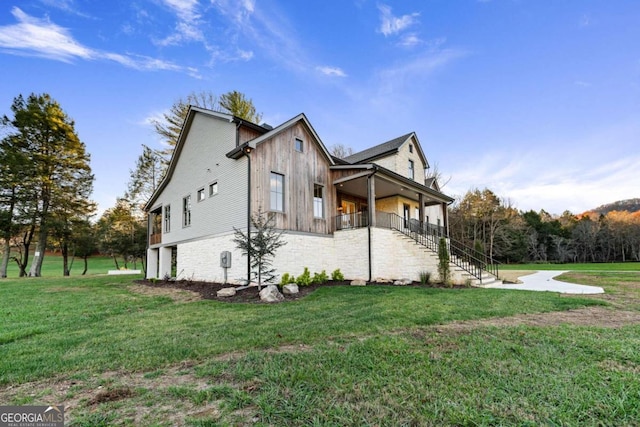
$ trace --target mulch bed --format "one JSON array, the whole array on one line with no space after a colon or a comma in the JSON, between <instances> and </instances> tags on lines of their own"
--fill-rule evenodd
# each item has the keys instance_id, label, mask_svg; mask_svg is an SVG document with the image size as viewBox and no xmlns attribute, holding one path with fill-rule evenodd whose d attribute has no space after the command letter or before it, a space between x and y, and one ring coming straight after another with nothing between
<instances>
[{"instance_id":1,"label":"mulch bed","mask_svg":"<svg viewBox=\"0 0 640 427\"><path fill-rule=\"evenodd\" d=\"M135 283L151 287L160 288L169 288L189 291L197 293L204 299L218 300L224 302L259 303L263 303L260 299L257 287L251 287L237 291L235 295L231 297L217 297L217 291L223 288L232 287L237 287L237 285L224 284L211 282L181 280L177 281L161 281L139 280ZM350 280L343 281L329 281L322 284L312 284L308 286L299 286L299 293L294 295L284 295L286 301L293 301L304 297L312 293L317 289L321 287L336 286L350 286ZM444 285L436 283L435 284L423 285L417 282L414 282L410 285L405 286L432 288L444 288ZM386 285L393 286L391 283L369 283L366 285ZM455 289L461 286L454 286Z\"/></svg>"}]
</instances>

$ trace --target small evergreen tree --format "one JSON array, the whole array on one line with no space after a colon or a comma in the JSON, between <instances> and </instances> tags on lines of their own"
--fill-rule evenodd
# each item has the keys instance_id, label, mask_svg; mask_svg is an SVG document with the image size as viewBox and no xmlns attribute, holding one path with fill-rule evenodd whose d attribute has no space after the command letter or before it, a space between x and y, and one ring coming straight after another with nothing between
<instances>
[{"instance_id":1,"label":"small evergreen tree","mask_svg":"<svg viewBox=\"0 0 640 427\"><path fill-rule=\"evenodd\" d=\"M244 255L248 255L251 261L251 270L257 275L258 281L258 288L261 289L263 282L270 283L275 279L275 269L272 268L272 260L275 255L276 250L286 244L282 238L282 231L275 230L275 217L272 215L268 215L259 210L258 213L251 217L252 229L245 232L234 228L235 235L233 240Z\"/></svg>"},{"instance_id":2,"label":"small evergreen tree","mask_svg":"<svg viewBox=\"0 0 640 427\"><path fill-rule=\"evenodd\" d=\"M440 278L441 282L446 285L450 284L450 268L449 264L450 258L446 240L443 236L439 241L438 252L439 261L438 266L438 271Z\"/></svg>"}]
</instances>

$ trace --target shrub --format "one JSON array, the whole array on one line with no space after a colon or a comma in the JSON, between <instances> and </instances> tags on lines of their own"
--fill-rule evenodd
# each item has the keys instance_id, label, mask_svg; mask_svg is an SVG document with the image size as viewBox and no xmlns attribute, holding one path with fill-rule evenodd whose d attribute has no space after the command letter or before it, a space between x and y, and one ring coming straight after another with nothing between
<instances>
[{"instance_id":1,"label":"shrub","mask_svg":"<svg viewBox=\"0 0 640 427\"><path fill-rule=\"evenodd\" d=\"M305 267L302 275L298 276L296 280L297 284L301 286L309 286L312 282L311 276L308 268L306 267Z\"/></svg>"},{"instance_id":2,"label":"shrub","mask_svg":"<svg viewBox=\"0 0 640 427\"><path fill-rule=\"evenodd\" d=\"M419 275L420 279L420 283L423 285L427 285L430 283L431 279L431 272L427 271L421 271Z\"/></svg>"},{"instance_id":3,"label":"shrub","mask_svg":"<svg viewBox=\"0 0 640 427\"><path fill-rule=\"evenodd\" d=\"M281 277L281 282L279 283L283 286L288 284L295 283L295 276L291 275L288 273L284 273Z\"/></svg>"},{"instance_id":4,"label":"shrub","mask_svg":"<svg viewBox=\"0 0 640 427\"><path fill-rule=\"evenodd\" d=\"M323 271L320 273L314 273L314 275L312 279L312 283L317 284L321 284L326 283L328 279L328 275L327 275L325 270L321 270Z\"/></svg>"},{"instance_id":5,"label":"shrub","mask_svg":"<svg viewBox=\"0 0 640 427\"><path fill-rule=\"evenodd\" d=\"M344 280L344 276L340 270L341 269L337 269L333 271L331 276L332 280L337 281L342 281Z\"/></svg>"}]
</instances>

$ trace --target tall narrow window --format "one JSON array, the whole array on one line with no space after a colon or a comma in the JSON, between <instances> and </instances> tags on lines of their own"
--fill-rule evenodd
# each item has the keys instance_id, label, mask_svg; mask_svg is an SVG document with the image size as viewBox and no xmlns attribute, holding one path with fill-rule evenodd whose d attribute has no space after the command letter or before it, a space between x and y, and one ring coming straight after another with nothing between
<instances>
[{"instance_id":1,"label":"tall narrow window","mask_svg":"<svg viewBox=\"0 0 640 427\"><path fill-rule=\"evenodd\" d=\"M191 225L191 202L190 195L183 198L183 227L187 227Z\"/></svg>"},{"instance_id":2,"label":"tall narrow window","mask_svg":"<svg viewBox=\"0 0 640 427\"><path fill-rule=\"evenodd\" d=\"M270 179L270 209L273 211L277 211L284 212L284 175L279 174L277 173L271 172Z\"/></svg>"},{"instance_id":3,"label":"tall narrow window","mask_svg":"<svg viewBox=\"0 0 640 427\"><path fill-rule=\"evenodd\" d=\"M204 200L205 200L205 192L204 188L202 188L197 191L197 201L200 202Z\"/></svg>"},{"instance_id":4,"label":"tall narrow window","mask_svg":"<svg viewBox=\"0 0 640 427\"><path fill-rule=\"evenodd\" d=\"M412 153L413 153L413 145L411 144L409 144L409 152Z\"/></svg>"},{"instance_id":5,"label":"tall narrow window","mask_svg":"<svg viewBox=\"0 0 640 427\"><path fill-rule=\"evenodd\" d=\"M171 214L170 205L166 205L165 207L164 205L164 229L165 233L166 233L170 232L171 216Z\"/></svg>"},{"instance_id":6,"label":"tall narrow window","mask_svg":"<svg viewBox=\"0 0 640 427\"><path fill-rule=\"evenodd\" d=\"M314 197L313 201L314 211L314 218L324 218L324 210L323 191L323 187L320 185L314 185Z\"/></svg>"},{"instance_id":7,"label":"tall narrow window","mask_svg":"<svg viewBox=\"0 0 640 427\"><path fill-rule=\"evenodd\" d=\"M414 167L414 163L413 160L409 160L408 163L408 177L411 179L415 179Z\"/></svg>"},{"instance_id":8,"label":"tall narrow window","mask_svg":"<svg viewBox=\"0 0 640 427\"><path fill-rule=\"evenodd\" d=\"M295 150L299 152L303 152L303 140L299 138L295 138Z\"/></svg>"}]
</instances>

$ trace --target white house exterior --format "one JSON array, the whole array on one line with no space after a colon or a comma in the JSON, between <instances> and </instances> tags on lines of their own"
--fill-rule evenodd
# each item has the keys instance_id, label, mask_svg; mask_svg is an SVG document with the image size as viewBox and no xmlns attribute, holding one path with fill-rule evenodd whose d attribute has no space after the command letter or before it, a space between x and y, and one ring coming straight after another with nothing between
<instances>
[{"instance_id":1,"label":"white house exterior","mask_svg":"<svg viewBox=\"0 0 640 427\"><path fill-rule=\"evenodd\" d=\"M436 275L437 256L433 245L418 244L427 237L432 241L447 234L447 207L454 199L440 192L434 179L425 179L425 172L429 165L416 134L411 133L342 159L331 156L303 113L274 128L258 126L227 114L191 107L187 116L166 176L145 207L149 215L149 244L147 258L147 278L175 277L183 279L238 283L248 278L248 258L240 253L233 240L234 229L247 230L249 217L260 211L274 216L287 244L278 250L274 264L278 274L288 273L298 275L307 267L313 272L341 270L346 278L361 278L366 280L407 278L418 280L420 273L427 270ZM221 267L221 255L224 251L231 253L231 267Z\"/></svg>"}]
</instances>

